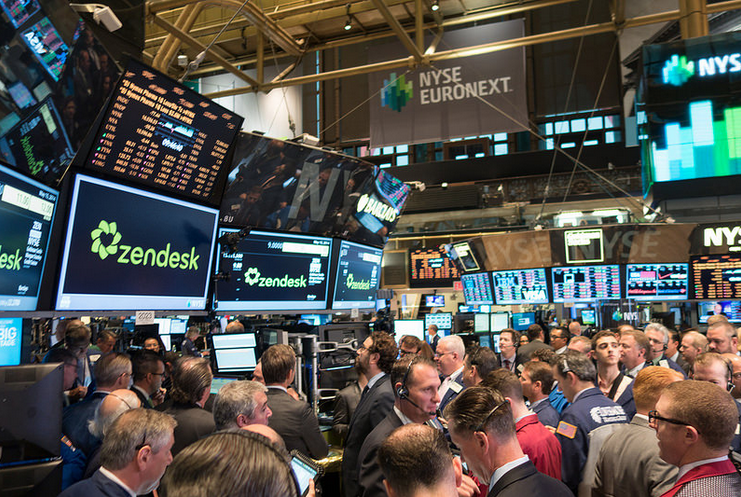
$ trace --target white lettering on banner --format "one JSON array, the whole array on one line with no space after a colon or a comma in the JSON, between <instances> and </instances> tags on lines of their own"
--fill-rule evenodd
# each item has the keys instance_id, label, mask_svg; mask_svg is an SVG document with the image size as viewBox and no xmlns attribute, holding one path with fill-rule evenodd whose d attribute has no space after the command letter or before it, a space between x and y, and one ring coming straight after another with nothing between
<instances>
[{"instance_id":1,"label":"white lettering on banner","mask_svg":"<svg viewBox=\"0 0 741 497\"><path fill-rule=\"evenodd\" d=\"M721 247L725 245L729 247L729 251L738 251L741 249L735 245L741 244L741 240L737 241L737 237L741 234L741 226L735 226L731 227L705 228L703 234L703 243L705 247Z\"/></svg>"},{"instance_id":2,"label":"white lettering on banner","mask_svg":"<svg viewBox=\"0 0 741 497\"><path fill-rule=\"evenodd\" d=\"M513 90L510 86L511 77L507 76L498 78L464 82L461 73L462 66L428 71L419 74L420 104L425 105L467 99L512 92Z\"/></svg>"},{"instance_id":3,"label":"white lettering on banner","mask_svg":"<svg viewBox=\"0 0 741 497\"><path fill-rule=\"evenodd\" d=\"M716 74L723 74L741 71L741 53L735 53L719 56L715 56L704 58L698 60L699 73L701 77L706 76L712 76Z\"/></svg>"}]
</instances>

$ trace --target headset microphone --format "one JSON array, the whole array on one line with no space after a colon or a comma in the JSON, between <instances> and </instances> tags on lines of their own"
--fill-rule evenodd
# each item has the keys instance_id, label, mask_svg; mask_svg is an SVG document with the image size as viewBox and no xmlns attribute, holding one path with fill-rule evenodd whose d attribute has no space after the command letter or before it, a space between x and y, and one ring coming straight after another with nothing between
<instances>
[{"instance_id":1,"label":"headset microphone","mask_svg":"<svg viewBox=\"0 0 741 497\"><path fill-rule=\"evenodd\" d=\"M417 403L410 399L408 395L409 391L406 385L407 380L411 370L413 366L418 360L418 356L414 356L410 361L408 366L403 377L401 384L396 392L398 397L407 401L415 407L421 411L431 416L434 416L438 413L426 411L420 407Z\"/></svg>"},{"instance_id":2,"label":"headset microphone","mask_svg":"<svg viewBox=\"0 0 741 497\"><path fill-rule=\"evenodd\" d=\"M436 416L438 412L434 411L430 412L431 411L426 411L410 398L409 399L408 395L404 392L399 395L399 398L407 401L415 407L426 414L430 415L431 416Z\"/></svg>"}]
</instances>

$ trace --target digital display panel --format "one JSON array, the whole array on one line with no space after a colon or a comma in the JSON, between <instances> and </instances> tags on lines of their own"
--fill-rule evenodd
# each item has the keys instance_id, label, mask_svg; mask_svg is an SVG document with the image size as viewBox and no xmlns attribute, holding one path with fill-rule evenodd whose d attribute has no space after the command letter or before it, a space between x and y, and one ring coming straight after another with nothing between
<instances>
[{"instance_id":1,"label":"digital display panel","mask_svg":"<svg viewBox=\"0 0 741 497\"><path fill-rule=\"evenodd\" d=\"M70 143L59 115L51 99L47 99L39 106L25 119L12 128L9 132L0 139L0 152L4 160L18 169L48 184L60 177L74 157L74 151Z\"/></svg>"},{"instance_id":2,"label":"digital display panel","mask_svg":"<svg viewBox=\"0 0 741 497\"><path fill-rule=\"evenodd\" d=\"M218 335L216 334L212 335L212 339L213 347L217 349L230 348L235 348L256 347L256 335L253 333L245 333L243 334L224 334Z\"/></svg>"},{"instance_id":3,"label":"digital display panel","mask_svg":"<svg viewBox=\"0 0 741 497\"><path fill-rule=\"evenodd\" d=\"M39 287L47 254L51 228L59 193L0 164L0 311L36 311L39 292Z\"/></svg>"},{"instance_id":4,"label":"digital display panel","mask_svg":"<svg viewBox=\"0 0 741 497\"><path fill-rule=\"evenodd\" d=\"M675 264L628 264L626 270L626 297L641 300L685 300L689 298L688 263L677 263Z\"/></svg>"},{"instance_id":5,"label":"digital display panel","mask_svg":"<svg viewBox=\"0 0 741 497\"><path fill-rule=\"evenodd\" d=\"M228 372L237 372L254 370L257 364L254 348L236 348L232 349L214 349L216 368L219 373Z\"/></svg>"},{"instance_id":6,"label":"digital display panel","mask_svg":"<svg viewBox=\"0 0 741 497\"><path fill-rule=\"evenodd\" d=\"M601 228L594 229L572 230L564 231L564 238L566 257L567 264L576 263L604 262L603 232Z\"/></svg>"},{"instance_id":7,"label":"digital display panel","mask_svg":"<svg viewBox=\"0 0 741 497\"><path fill-rule=\"evenodd\" d=\"M445 307L445 295L426 295L425 298L425 305L428 307Z\"/></svg>"},{"instance_id":8,"label":"digital display panel","mask_svg":"<svg viewBox=\"0 0 741 497\"><path fill-rule=\"evenodd\" d=\"M34 105L38 102L36 100L28 89L21 81L7 87L8 90L13 100L19 108L23 109Z\"/></svg>"},{"instance_id":9,"label":"digital display panel","mask_svg":"<svg viewBox=\"0 0 741 497\"><path fill-rule=\"evenodd\" d=\"M453 318L452 313L431 313L425 315L424 320L426 330L429 326L433 324L437 326L438 330L448 330L452 329L453 322Z\"/></svg>"},{"instance_id":10,"label":"digital display panel","mask_svg":"<svg viewBox=\"0 0 741 497\"><path fill-rule=\"evenodd\" d=\"M394 331L396 337L400 338L406 335L414 336L425 342L425 333L424 320L420 319L414 320L394 320Z\"/></svg>"},{"instance_id":11,"label":"digital display panel","mask_svg":"<svg viewBox=\"0 0 741 497\"><path fill-rule=\"evenodd\" d=\"M484 272L480 273L466 274L461 275L461 280L463 287L464 298L467 305L493 305L494 301L489 273Z\"/></svg>"},{"instance_id":12,"label":"digital display panel","mask_svg":"<svg viewBox=\"0 0 741 497\"><path fill-rule=\"evenodd\" d=\"M332 239L294 234L253 231L233 245L236 251L232 252L222 244L219 251L219 271L229 275L227 280L216 281L216 309L220 311L277 311L300 310L326 310L328 297L328 272L331 255ZM238 234L239 230L223 227L219 232L221 236Z\"/></svg>"},{"instance_id":13,"label":"digital display panel","mask_svg":"<svg viewBox=\"0 0 741 497\"><path fill-rule=\"evenodd\" d=\"M83 175L75 178L56 303L56 310L201 310L205 309L218 217L216 210Z\"/></svg>"},{"instance_id":14,"label":"digital display panel","mask_svg":"<svg viewBox=\"0 0 741 497\"><path fill-rule=\"evenodd\" d=\"M371 309L375 307L376 301L376 294L380 281L380 268L383 253L383 249L358 244L342 240L340 243L339 256L332 303L332 309L364 308Z\"/></svg>"},{"instance_id":15,"label":"digital display panel","mask_svg":"<svg viewBox=\"0 0 741 497\"><path fill-rule=\"evenodd\" d=\"M531 312L529 313L512 313L512 328L518 331L523 331L527 330L530 325L535 324L535 314Z\"/></svg>"},{"instance_id":16,"label":"digital display panel","mask_svg":"<svg viewBox=\"0 0 741 497\"><path fill-rule=\"evenodd\" d=\"M698 319L700 323L707 323L709 317L716 315L723 315L727 318L729 322L737 323L741 323L741 301L709 301L707 302L698 302Z\"/></svg>"},{"instance_id":17,"label":"digital display panel","mask_svg":"<svg viewBox=\"0 0 741 497\"><path fill-rule=\"evenodd\" d=\"M19 365L21 361L22 335L22 318L0 318L0 366L10 366Z\"/></svg>"},{"instance_id":18,"label":"digital display panel","mask_svg":"<svg viewBox=\"0 0 741 497\"><path fill-rule=\"evenodd\" d=\"M465 271L478 271L480 268L479 264L473 253L472 249L469 242L460 242L458 243L452 244L452 248L455 254Z\"/></svg>"},{"instance_id":19,"label":"digital display panel","mask_svg":"<svg viewBox=\"0 0 741 497\"><path fill-rule=\"evenodd\" d=\"M132 60L114 90L100 128L97 132L87 163L87 168L118 176L159 189L217 203L218 185L223 180L228 150L242 123L242 118L149 67Z\"/></svg>"},{"instance_id":20,"label":"digital display panel","mask_svg":"<svg viewBox=\"0 0 741 497\"><path fill-rule=\"evenodd\" d=\"M33 54L38 59L49 74L55 81L59 81L68 55L69 49L63 40L55 27L48 18L44 17L40 21L21 33L20 37L26 43Z\"/></svg>"},{"instance_id":21,"label":"digital display panel","mask_svg":"<svg viewBox=\"0 0 741 497\"><path fill-rule=\"evenodd\" d=\"M484 347L491 348L491 337L489 333L481 333L477 335L479 341L479 345L480 347Z\"/></svg>"},{"instance_id":22,"label":"digital display panel","mask_svg":"<svg viewBox=\"0 0 741 497\"><path fill-rule=\"evenodd\" d=\"M474 315L474 332L486 332L490 331L490 316L491 315L487 314L478 313Z\"/></svg>"},{"instance_id":23,"label":"digital display panel","mask_svg":"<svg viewBox=\"0 0 741 497\"><path fill-rule=\"evenodd\" d=\"M557 303L568 302L591 302L597 300L620 299L621 295L620 269L618 265L603 265L599 266L560 267L551 269L553 285L553 301Z\"/></svg>"},{"instance_id":24,"label":"digital display panel","mask_svg":"<svg viewBox=\"0 0 741 497\"><path fill-rule=\"evenodd\" d=\"M496 271L492 273L495 299L497 305L534 304L541 304L549 302L548 295L546 273L544 268L537 268L535 269L527 269L503 271Z\"/></svg>"},{"instance_id":25,"label":"digital display panel","mask_svg":"<svg viewBox=\"0 0 741 497\"><path fill-rule=\"evenodd\" d=\"M583 325L596 325L596 310L592 309L582 309L580 313L582 320Z\"/></svg>"},{"instance_id":26,"label":"digital display panel","mask_svg":"<svg viewBox=\"0 0 741 497\"><path fill-rule=\"evenodd\" d=\"M18 28L22 25L40 10L40 6L37 0L2 0L1 7L12 23L14 27Z\"/></svg>"},{"instance_id":27,"label":"digital display panel","mask_svg":"<svg viewBox=\"0 0 741 497\"><path fill-rule=\"evenodd\" d=\"M695 299L722 300L741 300L741 255L714 255L712 256L697 256L691 257L690 268Z\"/></svg>"},{"instance_id":28,"label":"digital display panel","mask_svg":"<svg viewBox=\"0 0 741 497\"><path fill-rule=\"evenodd\" d=\"M410 251L410 287L416 288L437 287L452 287L454 281L460 279L460 274L457 268L453 262L447 255L443 247L435 247L437 248L421 249Z\"/></svg>"},{"instance_id":29,"label":"digital display panel","mask_svg":"<svg viewBox=\"0 0 741 497\"><path fill-rule=\"evenodd\" d=\"M505 313L492 313L490 316L490 330L493 332L498 332L504 329L509 327L509 313L503 312Z\"/></svg>"}]
</instances>

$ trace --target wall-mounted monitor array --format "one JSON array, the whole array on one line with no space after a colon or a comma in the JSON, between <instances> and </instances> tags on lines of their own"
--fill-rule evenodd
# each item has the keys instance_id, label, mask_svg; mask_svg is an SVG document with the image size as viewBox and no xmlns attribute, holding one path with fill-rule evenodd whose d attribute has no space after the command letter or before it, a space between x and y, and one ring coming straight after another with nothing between
<instances>
[{"instance_id":1,"label":"wall-mounted monitor array","mask_svg":"<svg viewBox=\"0 0 741 497\"><path fill-rule=\"evenodd\" d=\"M374 309L376 304L376 294L380 281L380 268L383 253L382 249L342 240L340 244L331 309L349 309L353 308L366 309Z\"/></svg>"},{"instance_id":2,"label":"wall-mounted monitor array","mask_svg":"<svg viewBox=\"0 0 741 497\"><path fill-rule=\"evenodd\" d=\"M546 273L545 268L538 268L536 269L530 269L503 271L496 271L492 273L495 299L497 305L532 304L549 303Z\"/></svg>"},{"instance_id":3,"label":"wall-mounted monitor array","mask_svg":"<svg viewBox=\"0 0 741 497\"><path fill-rule=\"evenodd\" d=\"M677 264L629 264L626 268L626 297L641 300L686 300L689 294L688 263L679 263Z\"/></svg>"},{"instance_id":4,"label":"wall-mounted monitor array","mask_svg":"<svg viewBox=\"0 0 741 497\"><path fill-rule=\"evenodd\" d=\"M692 275L694 295L694 299L725 300L741 300L741 254L737 255L717 255L692 257L690 263L690 271Z\"/></svg>"},{"instance_id":5,"label":"wall-mounted monitor array","mask_svg":"<svg viewBox=\"0 0 741 497\"><path fill-rule=\"evenodd\" d=\"M114 90L100 126L96 133L86 167L168 192L218 204L226 172L228 151L241 126L242 118L172 79L132 59Z\"/></svg>"},{"instance_id":6,"label":"wall-mounted monitor array","mask_svg":"<svg viewBox=\"0 0 741 497\"><path fill-rule=\"evenodd\" d=\"M410 287L415 288L446 287L452 287L455 280L460 279L460 274L455 264L448 256L445 250L441 245L437 247L431 248L414 250L410 252Z\"/></svg>"},{"instance_id":7,"label":"wall-mounted monitor array","mask_svg":"<svg viewBox=\"0 0 741 497\"><path fill-rule=\"evenodd\" d=\"M204 310L206 306L218 215L217 210L83 175L77 175L74 182L56 303L56 310Z\"/></svg>"},{"instance_id":8,"label":"wall-mounted monitor array","mask_svg":"<svg viewBox=\"0 0 741 497\"><path fill-rule=\"evenodd\" d=\"M463 288L464 298L467 305L493 305L494 303L490 274L486 271L481 273L461 274L461 281Z\"/></svg>"},{"instance_id":9,"label":"wall-mounted monitor array","mask_svg":"<svg viewBox=\"0 0 741 497\"><path fill-rule=\"evenodd\" d=\"M426 314L424 318L425 325L425 329L432 325L436 325L438 330L451 330L453 326L453 317L452 313L447 313L444 312L440 313L434 313Z\"/></svg>"},{"instance_id":10,"label":"wall-mounted monitor array","mask_svg":"<svg viewBox=\"0 0 741 497\"><path fill-rule=\"evenodd\" d=\"M591 302L597 300L621 299L620 269L619 265L608 265L606 266L583 266L552 268L551 272L553 288L553 301L558 303L567 302Z\"/></svg>"},{"instance_id":11,"label":"wall-mounted monitor array","mask_svg":"<svg viewBox=\"0 0 741 497\"><path fill-rule=\"evenodd\" d=\"M40 285L49 247L50 233L59 193L0 164L0 311L36 311Z\"/></svg>"}]
</instances>

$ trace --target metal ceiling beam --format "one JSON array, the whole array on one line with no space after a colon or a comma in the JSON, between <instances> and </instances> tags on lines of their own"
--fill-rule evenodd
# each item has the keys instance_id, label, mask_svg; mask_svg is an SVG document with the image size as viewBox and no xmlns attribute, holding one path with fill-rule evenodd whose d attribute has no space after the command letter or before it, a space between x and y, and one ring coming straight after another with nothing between
<instances>
[{"instance_id":1,"label":"metal ceiling beam","mask_svg":"<svg viewBox=\"0 0 741 497\"><path fill-rule=\"evenodd\" d=\"M227 71L233 74L244 81L251 86L243 88L249 88L249 91L257 91L259 88L259 83L238 69L225 59L216 53L208 50L206 57L214 61L220 65ZM156 15L152 15L151 18L155 23L165 29L183 42L197 49L202 52L206 50L207 47L189 35L177 29L175 26Z\"/></svg>"},{"instance_id":2,"label":"metal ceiling beam","mask_svg":"<svg viewBox=\"0 0 741 497\"><path fill-rule=\"evenodd\" d=\"M166 72L171 62L180 46L179 40L172 34L168 34L165 40L156 53L153 63L153 67ZM192 4L183 9L174 26L179 30L189 31L192 27L201 11L201 5Z\"/></svg>"},{"instance_id":3,"label":"metal ceiling beam","mask_svg":"<svg viewBox=\"0 0 741 497\"><path fill-rule=\"evenodd\" d=\"M605 33L614 33L621 29L625 29L680 19L681 15L678 10L670 11L627 19L621 28L616 27L614 23L610 22L597 24L496 42L435 53L429 56L431 62L468 57L519 47L529 46L547 42L557 41ZM267 91L274 88L286 86L293 86L393 69L404 67L412 68L416 66L413 56L393 60L349 68L302 76L284 80L277 84L267 84L259 89ZM708 12L712 11L711 6L718 11L741 9L741 0L732 0L719 4L708 5ZM229 90L206 94L210 98L215 98L240 94L255 91L250 88L236 88Z\"/></svg>"},{"instance_id":4,"label":"metal ceiling beam","mask_svg":"<svg viewBox=\"0 0 741 497\"><path fill-rule=\"evenodd\" d=\"M384 2L384 0L372 0L373 3L384 18L390 27L405 47L414 57L417 63L421 63L423 55L422 52L412 40Z\"/></svg>"}]
</instances>

